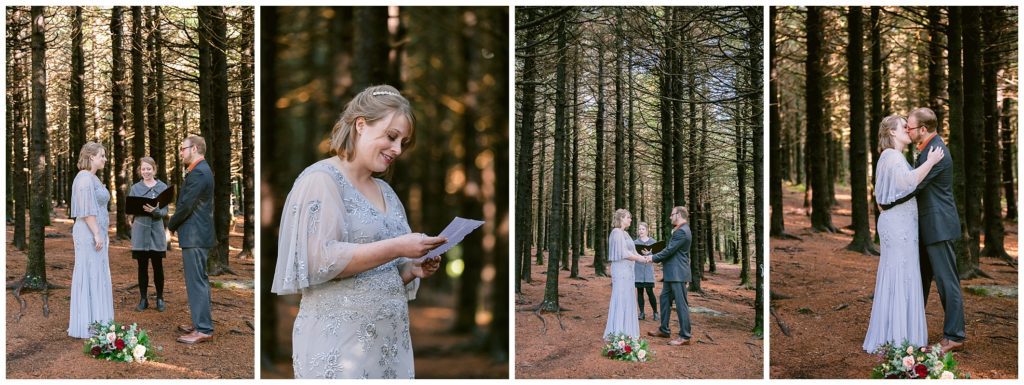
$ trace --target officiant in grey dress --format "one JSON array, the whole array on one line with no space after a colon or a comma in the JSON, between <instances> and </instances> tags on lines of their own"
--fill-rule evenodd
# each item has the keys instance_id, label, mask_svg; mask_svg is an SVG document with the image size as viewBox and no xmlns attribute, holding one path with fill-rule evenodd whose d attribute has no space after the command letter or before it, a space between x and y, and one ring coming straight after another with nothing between
<instances>
[{"instance_id":1,"label":"officiant in grey dress","mask_svg":"<svg viewBox=\"0 0 1024 385\"><path fill-rule=\"evenodd\" d=\"M188 334L178 337L177 342L194 344L212 339L213 327L210 304L210 288L206 271L208 250L216 246L215 232L213 227L214 193L213 177L211 169L204 157L206 146L205 140L198 136L190 136L183 141L179 150L182 163L189 165L184 181L176 202L175 211L168 224L170 230L178 233L179 245L182 250L185 281L192 324L179 326L179 330Z\"/></svg>"},{"instance_id":2,"label":"officiant in grey dress","mask_svg":"<svg viewBox=\"0 0 1024 385\"><path fill-rule=\"evenodd\" d=\"M151 263L153 269L153 279L156 292L156 307L158 311L164 311L166 307L163 297L164 281L164 273L162 261L166 255L167 241L164 220L168 211L167 206L162 207L143 205L146 215L134 215L131 220L131 240L132 258L137 261L138 272L137 276L140 295L140 300L135 311L144 311L148 306L148 300L147 295L149 283L148 267ZM155 179L156 163L152 157L141 157L139 161L139 172L143 179L131 186L128 196L151 198L155 198L169 188L163 181Z\"/></svg>"},{"instance_id":3,"label":"officiant in grey dress","mask_svg":"<svg viewBox=\"0 0 1024 385\"><path fill-rule=\"evenodd\" d=\"M654 265L651 263L636 263L634 266L634 277L639 313L638 320L645 320L644 303L644 296L645 292L652 308L653 320L656 321L660 320L657 308L657 300L654 295L655 277ZM642 246L649 246L655 244L656 240L648 236L649 229L646 222L639 222L638 227L638 238L633 241L638 251L646 250Z\"/></svg>"}]
</instances>

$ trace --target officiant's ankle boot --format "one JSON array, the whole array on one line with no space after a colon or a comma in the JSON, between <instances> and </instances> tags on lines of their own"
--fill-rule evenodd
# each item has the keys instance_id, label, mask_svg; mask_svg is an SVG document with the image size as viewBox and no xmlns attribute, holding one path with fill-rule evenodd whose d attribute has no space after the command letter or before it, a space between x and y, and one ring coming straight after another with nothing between
<instances>
[{"instance_id":1,"label":"officiant's ankle boot","mask_svg":"<svg viewBox=\"0 0 1024 385\"><path fill-rule=\"evenodd\" d=\"M163 299L161 298L157 298L156 307L159 312L161 312L165 311L165 303Z\"/></svg>"},{"instance_id":2,"label":"officiant's ankle boot","mask_svg":"<svg viewBox=\"0 0 1024 385\"><path fill-rule=\"evenodd\" d=\"M657 311L655 310L653 313L653 320L655 321L659 321L660 319Z\"/></svg>"},{"instance_id":3,"label":"officiant's ankle boot","mask_svg":"<svg viewBox=\"0 0 1024 385\"><path fill-rule=\"evenodd\" d=\"M139 303L135 309L135 310L140 312L147 308L148 306L148 300L144 297L142 297Z\"/></svg>"},{"instance_id":4,"label":"officiant's ankle boot","mask_svg":"<svg viewBox=\"0 0 1024 385\"><path fill-rule=\"evenodd\" d=\"M645 313L641 312L640 311L638 319L641 320L645 320Z\"/></svg>"}]
</instances>

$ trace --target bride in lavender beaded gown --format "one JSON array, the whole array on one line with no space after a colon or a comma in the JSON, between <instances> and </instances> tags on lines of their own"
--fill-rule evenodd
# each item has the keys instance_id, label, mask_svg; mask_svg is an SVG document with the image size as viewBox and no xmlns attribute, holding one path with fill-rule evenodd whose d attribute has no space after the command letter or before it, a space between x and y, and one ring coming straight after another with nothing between
<instances>
[{"instance_id":1,"label":"bride in lavender beaded gown","mask_svg":"<svg viewBox=\"0 0 1024 385\"><path fill-rule=\"evenodd\" d=\"M877 229L881 243L881 253L876 278L870 321L862 348L867 352L873 352L885 343L901 344L907 342L917 346L927 345L927 329L920 269L919 253L918 204L914 198L882 212L877 220ZM876 168L875 197L879 205L887 205L914 192L918 185L943 155L942 150L932 150L927 155L927 162L913 170L902 153L911 140L907 132L907 121L897 116L889 116L882 121L879 130L879 146L882 151Z\"/></svg>"}]
</instances>

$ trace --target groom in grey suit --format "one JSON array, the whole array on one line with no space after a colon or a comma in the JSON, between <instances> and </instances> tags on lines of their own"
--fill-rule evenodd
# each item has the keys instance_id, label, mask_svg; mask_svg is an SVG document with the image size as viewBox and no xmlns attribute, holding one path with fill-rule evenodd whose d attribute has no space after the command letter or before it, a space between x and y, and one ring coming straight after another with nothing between
<instances>
[{"instance_id":1,"label":"groom in grey suit","mask_svg":"<svg viewBox=\"0 0 1024 385\"><path fill-rule=\"evenodd\" d=\"M920 263L925 303L934 278L944 311L943 339L939 342L944 352L961 349L966 337L963 301L953 245L954 240L961 236L961 226L952 190L953 175L952 158L948 149L936 132L937 120L935 113L930 108L917 108L909 114L906 128L919 153L915 167L921 166L926 160L925 154L933 147L941 149L944 153L943 159L931 169L913 193L889 205L882 205L886 210L916 196L919 212Z\"/></svg>"},{"instance_id":2,"label":"groom in grey suit","mask_svg":"<svg viewBox=\"0 0 1024 385\"><path fill-rule=\"evenodd\" d=\"M649 336L666 338L671 336L669 325L673 299L676 304L676 312L679 323L679 338L670 341L668 345L677 346L690 344L691 333L686 285L691 280L690 265L690 255L691 233L688 223L688 210L682 206L675 206L670 215L674 229L666 247L662 251L647 257L649 261L663 263L664 281L660 299L662 305L661 312L661 323L658 330L648 332Z\"/></svg>"},{"instance_id":3,"label":"groom in grey suit","mask_svg":"<svg viewBox=\"0 0 1024 385\"><path fill-rule=\"evenodd\" d=\"M179 326L179 330L188 334L178 337L177 342L193 344L211 339L213 331L211 312L210 288L206 268L208 249L217 246L213 224L213 197L214 189L212 172L204 157L206 147L205 140L199 136L190 136L183 141L179 150L182 163L189 166L176 203L175 212L169 221L168 227L170 231L178 233L179 245L182 249L185 279L192 324Z\"/></svg>"}]
</instances>

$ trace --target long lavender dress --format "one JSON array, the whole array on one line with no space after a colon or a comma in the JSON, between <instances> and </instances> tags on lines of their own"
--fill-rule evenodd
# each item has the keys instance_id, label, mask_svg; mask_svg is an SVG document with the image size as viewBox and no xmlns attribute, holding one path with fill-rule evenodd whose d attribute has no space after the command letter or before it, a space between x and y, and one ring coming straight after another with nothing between
<instances>
[{"instance_id":1,"label":"long lavender dress","mask_svg":"<svg viewBox=\"0 0 1024 385\"><path fill-rule=\"evenodd\" d=\"M611 264L612 289L606 326L603 336L606 340L609 334L621 333L634 338L639 338L639 327L638 314L634 286L634 261L625 259L626 255L637 255L634 243L629 234L620 228L614 228L609 237L608 259Z\"/></svg>"},{"instance_id":2,"label":"long lavender dress","mask_svg":"<svg viewBox=\"0 0 1024 385\"><path fill-rule=\"evenodd\" d=\"M408 301L414 299L420 279L404 284L398 267L409 259L398 258L373 269L345 278L337 277L352 259L353 250L359 245L396 237L410 232L405 210L396 193L383 181L375 180L384 195L386 207L383 213L368 201L339 170L340 162L334 156L307 167L297 179L286 200L281 222L277 265L271 291L278 294L302 294L299 310L292 329L294 378L415 378L409 324Z\"/></svg>"},{"instance_id":3,"label":"long lavender dress","mask_svg":"<svg viewBox=\"0 0 1024 385\"><path fill-rule=\"evenodd\" d=\"M75 261L71 286L68 336L79 338L90 338L89 325L95 321L111 321L114 317L112 291L108 252L109 241L107 230L109 226L109 214L106 207L110 199L110 194L100 181L94 174L83 170L78 173L73 183L71 205L71 216L75 218L72 232L75 251ZM96 251L94 237L84 219L88 216L94 216L103 238L104 245L100 251Z\"/></svg>"},{"instance_id":4,"label":"long lavender dress","mask_svg":"<svg viewBox=\"0 0 1024 385\"><path fill-rule=\"evenodd\" d=\"M871 315L863 347L866 352L873 352L888 341L898 345L907 342L919 346L927 345L927 329L921 280L919 254L918 207L915 198L880 213L877 229L881 242L881 255L878 266ZM885 149L880 156L876 174L875 195L879 204L888 204L914 191L917 185L911 174L912 168L900 152L893 149Z\"/></svg>"}]
</instances>

